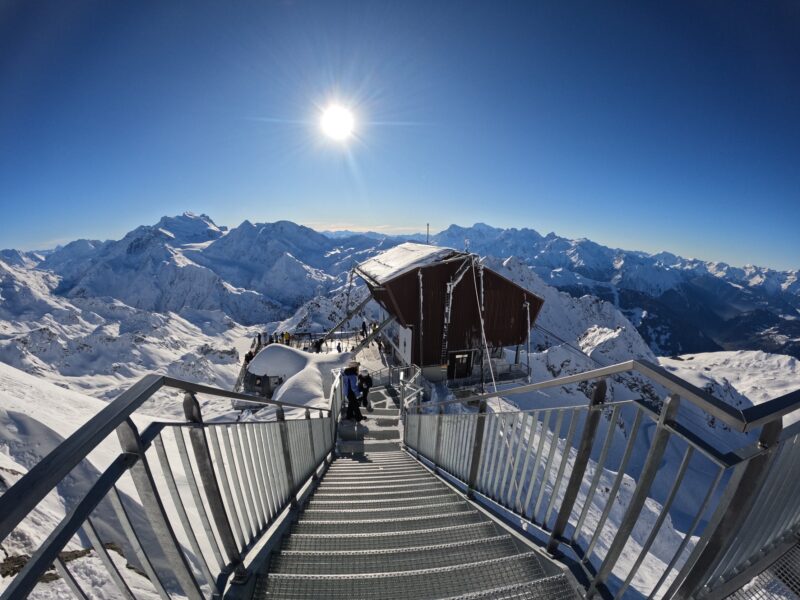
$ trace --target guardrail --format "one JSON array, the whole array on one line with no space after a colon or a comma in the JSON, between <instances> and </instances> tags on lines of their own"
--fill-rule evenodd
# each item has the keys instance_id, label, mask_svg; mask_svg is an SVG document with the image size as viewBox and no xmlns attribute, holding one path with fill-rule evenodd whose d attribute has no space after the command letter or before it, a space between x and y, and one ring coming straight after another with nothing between
<instances>
[{"instance_id":1,"label":"guardrail","mask_svg":"<svg viewBox=\"0 0 800 600\"><path fill-rule=\"evenodd\" d=\"M582 569L589 596L621 598L629 591L646 598L723 598L753 577L768 559L797 541L800 524L800 423L783 428L781 418L800 407L800 394L796 391L759 406L738 410L656 366L639 360L530 385L429 405L412 401L405 417L405 445L454 478L467 490L514 514L538 534L549 551ZM594 380L593 394L588 405L487 413L489 399ZM684 400L742 433L761 427L758 440L730 450L698 435L679 416L679 405ZM605 403L607 376L634 371L665 387L669 393L657 410L642 399ZM458 404L474 405L477 410L449 414L448 407ZM681 531L664 525L680 519Z\"/></svg>"},{"instance_id":2,"label":"guardrail","mask_svg":"<svg viewBox=\"0 0 800 600\"><path fill-rule=\"evenodd\" d=\"M125 598L134 598L143 584L164 599L177 592L191 599L219 597L232 576L240 582L249 576L244 561L268 529L294 503L298 493L326 461L334 446L339 402L332 393L331 408L315 409L250 396L162 376L148 375L103 409L0 496L0 541L4 540L51 493L113 432L117 435L122 451L111 464L78 494L79 499L3 592L1 599L23 597L30 593L52 564L76 597L88 597L80 582L59 554L76 537L92 548L118 593ZM257 402L275 407L275 421L203 423L197 394ZM185 423L153 422L140 432L130 417L153 394L164 387L183 391ZM114 560L117 550L145 576L137 578ZM305 419L285 419L284 409L302 409Z\"/></svg>"}]
</instances>

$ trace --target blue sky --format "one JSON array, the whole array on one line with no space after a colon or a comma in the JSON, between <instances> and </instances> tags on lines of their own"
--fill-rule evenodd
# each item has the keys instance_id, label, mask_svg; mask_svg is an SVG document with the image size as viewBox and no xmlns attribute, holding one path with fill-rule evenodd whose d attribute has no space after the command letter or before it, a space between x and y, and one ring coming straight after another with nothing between
<instances>
[{"instance_id":1,"label":"blue sky","mask_svg":"<svg viewBox=\"0 0 800 600\"><path fill-rule=\"evenodd\" d=\"M154 2L66 2L6 1L0 5L0 247L41 248L80 237L115 238L138 225L187 210L209 213L220 224L288 219L317 227L414 231L482 221L497 226L529 227L621 247L785 268L800 268L800 6L797 2L468 2ZM319 109L334 100L354 108L358 138L343 146L323 139L318 128Z\"/></svg>"}]
</instances>

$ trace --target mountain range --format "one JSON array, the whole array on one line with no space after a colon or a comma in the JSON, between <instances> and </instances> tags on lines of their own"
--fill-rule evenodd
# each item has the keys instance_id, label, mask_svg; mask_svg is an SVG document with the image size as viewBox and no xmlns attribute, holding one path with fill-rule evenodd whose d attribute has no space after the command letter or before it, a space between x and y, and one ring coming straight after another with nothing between
<instances>
[{"instance_id":1,"label":"mountain range","mask_svg":"<svg viewBox=\"0 0 800 600\"><path fill-rule=\"evenodd\" d=\"M323 297L345 284L350 266L402 241L424 239L424 234L395 236L371 232L320 232L291 222L253 223L246 221L231 229L218 226L207 215L186 214L163 218L155 225L138 227L117 241L78 240L46 253L1 250L0 262L9 268L44 271L59 278L54 294L66 298L114 298L133 308L161 313L218 310L240 324L251 325L285 320L310 299ZM533 229L502 229L479 223L467 228L455 225L431 236L431 243L503 259L514 256L548 284L577 298L588 294L609 301L630 320L656 355L747 349L800 356L800 278L797 271L782 271L756 266L734 267L723 263L684 258L667 252L655 254L607 247L585 239L568 239L552 233L542 235Z\"/></svg>"}]
</instances>

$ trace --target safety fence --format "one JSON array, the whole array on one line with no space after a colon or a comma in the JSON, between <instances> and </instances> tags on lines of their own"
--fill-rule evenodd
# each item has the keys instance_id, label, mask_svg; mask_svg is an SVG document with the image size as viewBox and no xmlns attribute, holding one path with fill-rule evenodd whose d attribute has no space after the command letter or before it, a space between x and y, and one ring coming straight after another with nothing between
<instances>
[{"instance_id":1,"label":"safety fence","mask_svg":"<svg viewBox=\"0 0 800 600\"><path fill-rule=\"evenodd\" d=\"M25 597L41 582L54 579L53 567L65 586L78 598L95 596L131 598L180 596L194 599L220 597L228 584L245 581L251 574L246 566L267 531L276 523L331 454L335 441L338 406L333 393L331 409L312 409L279 402L260 401L275 407L273 421L203 423L198 395L245 399L244 395L151 374L116 399L37 464L0 497L0 540L30 531L27 525L40 523L55 498L74 498L66 513L3 591L2 599ZM131 417L148 398L164 387L184 392L183 407L187 422L151 422L140 431ZM115 433L122 451L100 472L86 459ZM285 408L305 418L286 419Z\"/></svg>"},{"instance_id":2,"label":"safety fence","mask_svg":"<svg viewBox=\"0 0 800 600\"><path fill-rule=\"evenodd\" d=\"M433 405L415 404L405 417L404 444L459 482L469 493L481 496L515 516L547 549L573 566L585 583L589 596L659 598L723 598L748 581L778 555L797 543L800 521L800 425L782 426L782 417L800 407L798 391L741 412L654 365L635 361L545 382ZM491 412L491 399L589 381L595 382L588 405L513 411L512 403L502 403L503 412ZM607 377L636 371L669 391L661 406L655 410L645 398L605 403ZM729 432L742 446L732 448L697 434L684 420L696 418L698 408L738 432L761 430L757 442ZM682 401L693 410L678 412Z\"/></svg>"}]
</instances>

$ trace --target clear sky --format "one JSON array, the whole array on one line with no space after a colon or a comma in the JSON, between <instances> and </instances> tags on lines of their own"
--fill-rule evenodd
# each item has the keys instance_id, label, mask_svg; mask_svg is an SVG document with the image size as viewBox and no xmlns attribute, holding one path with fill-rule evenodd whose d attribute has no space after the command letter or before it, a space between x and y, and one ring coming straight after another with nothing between
<instances>
[{"instance_id":1,"label":"clear sky","mask_svg":"<svg viewBox=\"0 0 800 600\"><path fill-rule=\"evenodd\" d=\"M186 210L209 213L220 224L288 219L316 227L417 231L480 221L592 239L611 246L786 268L800 267L800 2L676 1L430 2L244 1L222 2L6 0L0 4L0 247L42 248L80 237L115 238L134 227ZM318 123L320 109L334 100L353 108L357 137L345 145L322 138Z\"/></svg>"}]
</instances>

